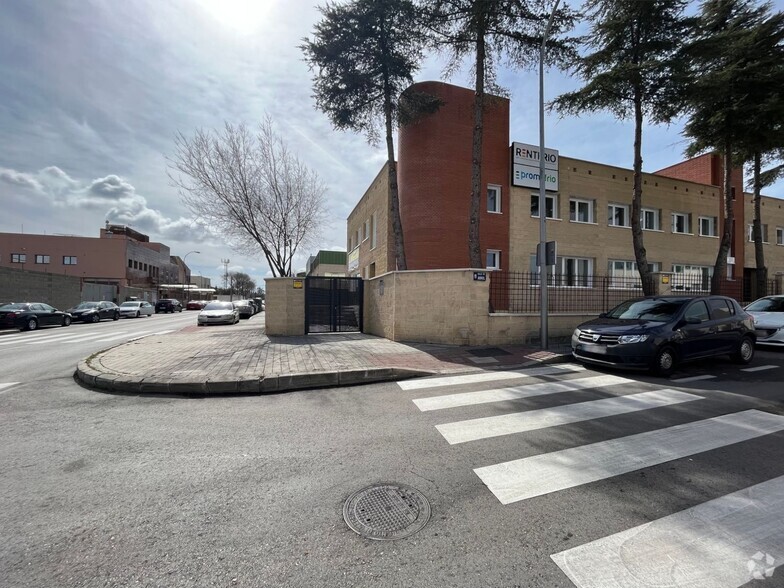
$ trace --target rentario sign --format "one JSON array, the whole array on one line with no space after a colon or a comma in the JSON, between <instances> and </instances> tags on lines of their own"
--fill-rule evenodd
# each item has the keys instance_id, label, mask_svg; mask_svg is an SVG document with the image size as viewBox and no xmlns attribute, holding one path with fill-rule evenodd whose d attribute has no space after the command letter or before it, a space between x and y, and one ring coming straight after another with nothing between
<instances>
[{"instance_id":1,"label":"rentario sign","mask_svg":"<svg viewBox=\"0 0 784 588\"><path fill-rule=\"evenodd\" d=\"M523 187L540 188L540 151L538 146L514 142L512 146L512 185ZM557 150L545 149L544 157L545 169L545 189L551 191L558 191L558 175L559 155Z\"/></svg>"}]
</instances>

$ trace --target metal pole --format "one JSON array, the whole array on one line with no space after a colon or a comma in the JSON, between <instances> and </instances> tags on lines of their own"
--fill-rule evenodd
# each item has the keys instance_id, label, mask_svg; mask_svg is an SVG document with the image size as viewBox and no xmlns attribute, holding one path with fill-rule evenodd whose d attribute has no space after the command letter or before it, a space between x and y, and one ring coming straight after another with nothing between
<instances>
[{"instance_id":1,"label":"metal pole","mask_svg":"<svg viewBox=\"0 0 784 588\"><path fill-rule=\"evenodd\" d=\"M542 349L546 351L549 347L548 320L548 272L546 250L546 198L545 175L545 141L544 118L544 62L546 41L560 0L556 0L551 13L544 32L540 49L539 78L539 128L540 132L539 153L540 188L539 192L540 244L539 248L540 294L540 336Z\"/></svg>"}]
</instances>

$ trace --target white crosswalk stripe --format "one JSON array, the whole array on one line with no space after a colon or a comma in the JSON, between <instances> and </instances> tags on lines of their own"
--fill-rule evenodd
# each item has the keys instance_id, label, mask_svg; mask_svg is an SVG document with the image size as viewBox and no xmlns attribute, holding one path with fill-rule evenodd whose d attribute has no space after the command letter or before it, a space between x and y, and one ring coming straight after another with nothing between
<instances>
[{"instance_id":1,"label":"white crosswalk stripe","mask_svg":"<svg viewBox=\"0 0 784 588\"><path fill-rule=\"evenodd\" d=\"M655 391L577 403L569 405L531 411L443 424L435 426L449 443L453 444L535 430L555 426L623 414L702 399L700 396L674 390L666 389Z\"/></svg>"},{"instance_id":2,"label":"white crosswalk stripe","mask_svg":"<svg viewBox=\"0 0 784 588\"><path fill-rule=\"evenodd\" d=\"M0 394L4 393L7 389L17 385L19 383L17 382L11 382L7 383L0 383Z\"/></svg>"},{"instance_id":3,"label":"white crosswalk stripe","mask_svg":"<svg viewBox=\"0 0 784 588\"><path fill-rule=\"evenodd\" d=\"M762 365L764 366L759 366L748 368L744 368L739 371L747 372L751 372L764 371L772 369L776 369L779 367L775 365Z\"/></svg>"},{"instance_id":4,"label":"white crosswalk stripe","mask_svg":"<svg viewBox=\"0 0 784 588\"><path fill-rule=\"evenodd\" d=\"M756 579L764 580L772 575L776 566L784 565L784 532L781 525L784 520L784 475L668 516L553 555L552 559L578 588L638 588L642 586L718 588L737 588Z\"/></svg>"},{"instance_id":5,"label":"white crosswalk stripe","mask_svg":"<svg viewBox=\"0 0 784 588\"><path fill-rule=\"evenodd\" d=\"M74 335L74 334L48 338L48 339L25 342L26 345L39 345L53 343L61 343L81 341L87 341L103 335L92 333L88 334ZM127 336L125 333L119 336Z\"/></svg>"},{"instance_id":6,"label":"white crosswalk stripe","mask_svg":"<svg viewBox=\"0 0 784 588\"><path fill-rule=\"evenodd\" d=\"M563 392L633 383L634 381L627 378L610 375L602 375L561 382L546 382L496 389L416 399L413 401L421 411L428 411L502 401L520 399Z\"/></svg>"},{"instance_id":7,"label":"white crosswalk stripe","mask_svg":"<svg viewBox=\"0 0 784 588\"><path fill-rule=\"evenodd\" d=\"M713 375L704 374L706 375L701 375L679 378L670 381L673 383L686 383L695 381L699 381L713 379L717 377Z\"/></svg>"},{"instance_id":8,"label":"white crosswalk stripe","mask_svg":"<svg viewBox=\"0 0 784 588\"><path fill-rule=\"evenodd\" d=\"M487 382L543 376L556 375L585 371L585 367L574 364L560 364L552 366L547 366L518 371L506 371L473 373L450 376L414 379L398 382L399 387L404 390L422 389Z\"/></svg>"},{"instance_id":9,"label":"white crosswalk stripe","mask_svg":"<svg viewBox=\"0 0 784 588\"><path fill-rule=\"evenodd\" d=\"M118 331L114 330L85 333L70 331L65 332L59 331L53 334L48 333L34 334L23 333L17 336L4 336L0 346L19 345L31 345L36 346L40 345L82 342L109 342L124 339L129 340L150 335L158 335L172 332L176 329L153 331L148 329L135 331L127 330Z\"/></svg>"}]
</instances>

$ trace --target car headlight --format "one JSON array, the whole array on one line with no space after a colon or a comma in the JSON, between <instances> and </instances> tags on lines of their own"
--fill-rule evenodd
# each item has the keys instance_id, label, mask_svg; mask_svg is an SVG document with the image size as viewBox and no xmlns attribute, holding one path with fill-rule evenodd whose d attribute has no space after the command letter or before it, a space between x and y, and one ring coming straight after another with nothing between
<instances>
[{"instance_id":1,"label":"car headlight","mask_svg":"<svg viewBox=\"0 0 784 588\"><path fill-rule=\"evenodd\" d=\"M581 333L581 330L578 328L576 328L573 333L573 337L579 337Z\"/></svg>"},{"instance_id":2,"label":"car headlight","mask_svg":"<svg viewBox=\"0 0 784 588\"><path fill-rule=\"evenodd\" d=\"M648 339L648 334L643 334L641 335L624 335L620 336L618 340L619 344L624 344L639 343L643 342Z\"/></svg>"}]
</instances>

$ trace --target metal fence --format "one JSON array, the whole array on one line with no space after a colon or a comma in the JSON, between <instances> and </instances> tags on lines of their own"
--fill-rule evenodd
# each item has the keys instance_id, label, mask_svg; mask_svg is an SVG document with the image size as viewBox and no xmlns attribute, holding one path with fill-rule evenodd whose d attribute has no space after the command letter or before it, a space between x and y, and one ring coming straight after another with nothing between
<instances>
[{"instance_id":1,"label":"metal fence","mask_svg":"<svg viewBox=\"0 0 784 588\"><path fill-rule=\"evenodd\" d=\"M576 312L599 313L607 311L625 300L644 295L640 277L625 277L598 275L549 275L548 280L548 312ZM490 293L489 312L536 313L540 308L540 274L527 272L503 272L498 271L490 273ZM668 274L668 284L663 284L660 274L653 274L652 279L652 291L658 294L662 293L702 295L711 293L711 282L709 276ZM745 304L763 295L781 294L781 280L768 280L766 293L758 293L752 279L747 278L736 280L721 280L719 293L734 298L741 304Z\"/></svg>"}]
</instances>

